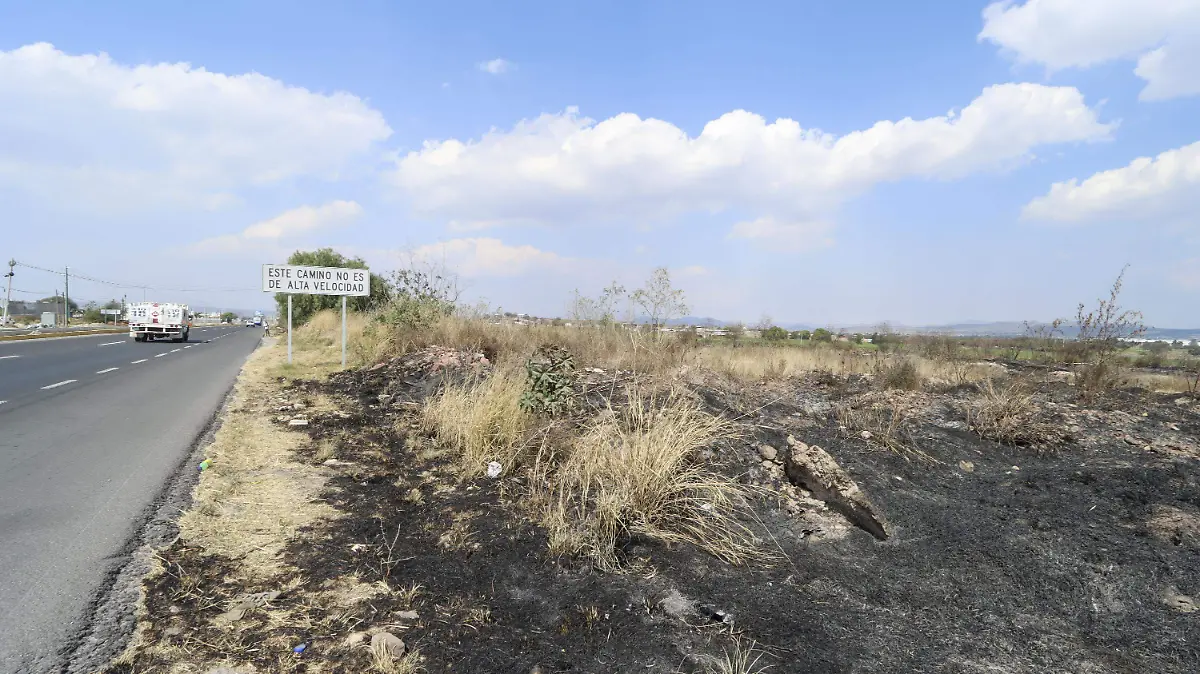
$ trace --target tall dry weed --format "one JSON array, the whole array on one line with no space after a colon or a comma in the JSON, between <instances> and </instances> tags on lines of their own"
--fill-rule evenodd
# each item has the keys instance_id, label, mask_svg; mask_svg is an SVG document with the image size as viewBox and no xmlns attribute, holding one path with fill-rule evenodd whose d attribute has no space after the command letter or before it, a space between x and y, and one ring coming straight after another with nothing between
<instances>
[{"instance_id":1,"label":"tall dry weed","mask_svg":"<svg viewBox=\"0 0 1200 674\"><path fill-rule=\"evenodd\" d=\"M422 428L435 432L441 441L458 451L460 472L464 478L476 477L485 471L489 462L498 461L506 473L516 466L526 448L528 433L534 421L532 415L520 409L520 401L524 388L523 373L510 362L499 363L490 375L461 382L450 382L422 407Z\"/></svg>"},{"instance_id":2,"label":"tall dry weed","mask_svg":"<svg viewBox=\"0 0 1200 674\"><path fill-rule=\"evenodd\" d=\"M728 478L704 468L697 460L697 451L719 440L735 436L734 424L705 412L687 394L676 389L659 395L633 390L628 392L628 405L618 410L609 406L574 442L569 455L547 480L551 491L546 518L556 553L584 553L602 568L619 568L618 543L638 535L662 541L691 543L728 562L741 563L756 553L752 535L736 518L747 497L745 487Z\"/></svg>"}]
</instances>

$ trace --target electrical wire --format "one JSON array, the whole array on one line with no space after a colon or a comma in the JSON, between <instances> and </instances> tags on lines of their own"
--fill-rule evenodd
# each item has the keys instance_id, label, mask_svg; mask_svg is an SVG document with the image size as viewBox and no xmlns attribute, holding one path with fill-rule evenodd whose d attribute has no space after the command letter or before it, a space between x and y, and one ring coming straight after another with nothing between
<instances>
[{"instance_id":1,"label":"electrical wire","mask_svg":"<svg viewBox=\"0 0 1200 674\"><path fill-rule=\"evenodd\" d=\"M149 290L172 292L203 292L207 293L224 292L245 292L261 290L259 288L242 287L228 288L177 288L159 287L135 284L126 284L100 279L81 273L69 273L45 268L17 261L16 266L59 275L66 275L72 278L111 286L119 288Z\"/></svg>"}]
</instances>

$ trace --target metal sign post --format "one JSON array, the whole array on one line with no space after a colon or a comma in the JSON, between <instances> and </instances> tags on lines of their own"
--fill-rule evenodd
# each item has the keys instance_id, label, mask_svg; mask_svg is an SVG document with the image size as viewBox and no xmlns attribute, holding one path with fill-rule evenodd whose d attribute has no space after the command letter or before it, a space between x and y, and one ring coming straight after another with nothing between
<instances>
[{"instance_id":1,"label":"metal sign post","mask_svg":"<svg viewBox=\"0 0 1200 674\"><path fill-rule=\"evenodd\" d=\"M264 264L262 268L262 288L263 292L284 293L288 294L288 363L292 363L292 294L312 294L342 297L342 368L346 366L347 334L347 296L370 296L370 278L368 270L351 268Z\"/></svg>"}]
</instances>

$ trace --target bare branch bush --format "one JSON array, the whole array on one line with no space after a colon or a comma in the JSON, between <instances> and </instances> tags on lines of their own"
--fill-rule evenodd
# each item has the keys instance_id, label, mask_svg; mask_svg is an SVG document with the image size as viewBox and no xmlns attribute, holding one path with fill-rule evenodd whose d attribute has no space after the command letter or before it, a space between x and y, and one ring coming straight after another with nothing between
<instances>
[{"instance_id":1,"label":"bare branch bush","mask_svg":"<svg viewBox=\"0 0 1200 674\"><path fill-rule=\"evenodd\" d=\"M1122 340L1133 339L1145 334L1146 328L1142 321L1143 315L1140 311L1124 309L1117 303L1128 264L1121 271L1111 288L1108 299L1099 299L1096 308L1087 311L1084 302L1078 305L1076 322L1078 329L1077 347L1080 353L1082 362L1076 366L1076 382L1084 396L1090 396L1116 387L1125 382L1119 356Z\"/></svg>"}]
</instances>

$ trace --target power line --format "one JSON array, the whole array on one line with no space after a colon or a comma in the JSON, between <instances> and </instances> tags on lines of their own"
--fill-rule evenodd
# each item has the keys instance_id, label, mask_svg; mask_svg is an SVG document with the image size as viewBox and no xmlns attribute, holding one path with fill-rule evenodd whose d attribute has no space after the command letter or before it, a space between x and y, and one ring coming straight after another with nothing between
<instances>
[{"instance_id":1,"label":"power line","mask_svg":"<svg viewBox=\"0 0 1200 674\"><path fill-rule=\"evenodd\" d=\"M105 280L78 273L73 273L69 275L74 278L119 288L150 290L170 292L204 292L208 293L221 292L244 292L261 290L257 288L245 287L223 288L172 288L133 284L128 284ZM64 276L65 271L58 271L24 263L19 261L16 266Z\"/></svg>"}]
</instances>

